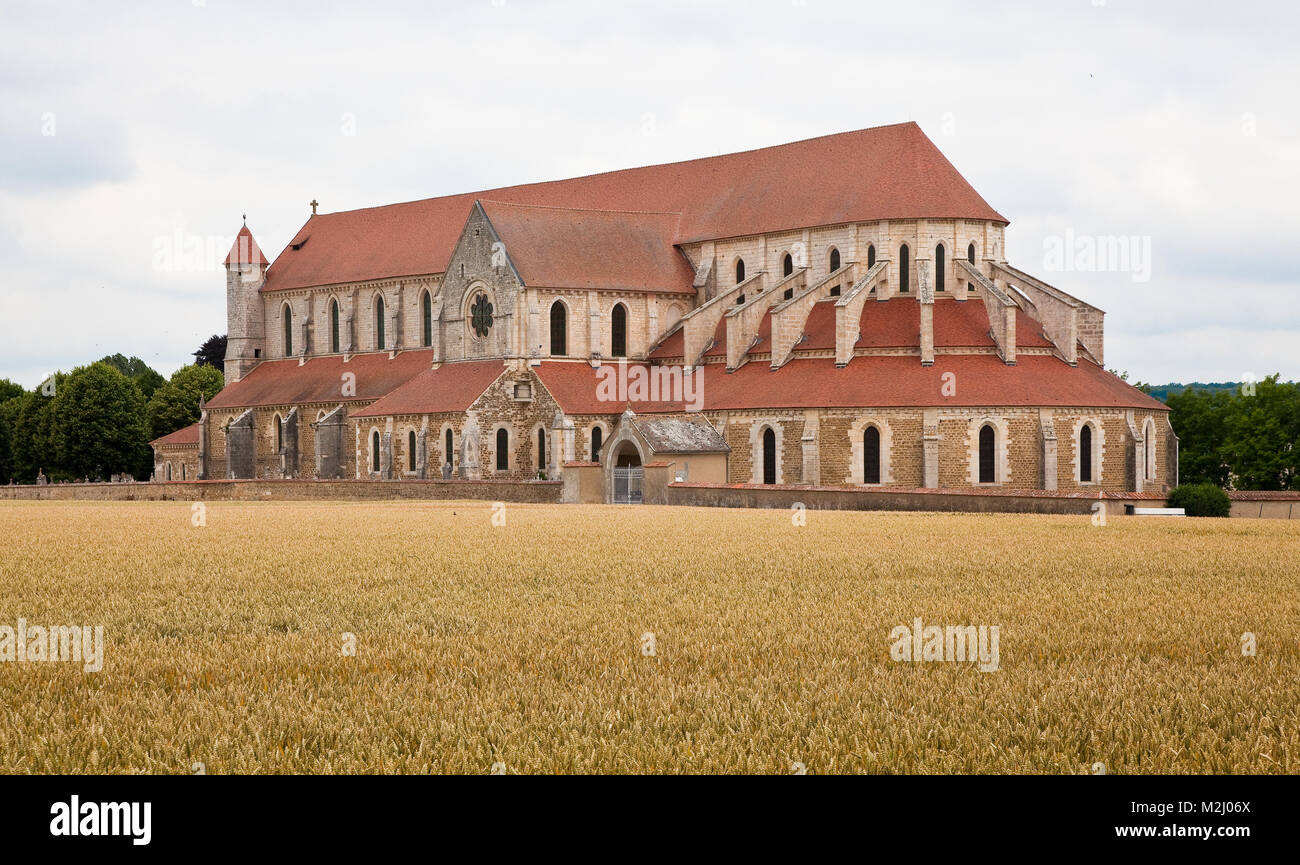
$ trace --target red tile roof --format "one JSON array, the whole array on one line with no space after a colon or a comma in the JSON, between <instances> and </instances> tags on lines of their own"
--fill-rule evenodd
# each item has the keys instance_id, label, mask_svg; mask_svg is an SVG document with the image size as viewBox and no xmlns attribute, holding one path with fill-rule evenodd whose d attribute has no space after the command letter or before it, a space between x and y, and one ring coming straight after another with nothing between
<instances>
[{"instance_id":1,"label":"red tile roof","mask_svg":"<svg viewBox=\"0 0 1300 865\"><path fill-rule=\"evenodd\" d=\"M911 122L837 134L739 153L349 211L311 216L269 269L264 291L443 272L475 199L571 208L681 213L676 242L753 235L779 230L894 218L961 218L1006 222L955 169L916 124Z\"/></svg>"},{"instance_id":2,"label":"red tile roof","mask_svg":"<svg viewBox=\"0 0 1300 865\"><path fill-rule=\"evenodd\" d=\"M919 346L920 318L920 304L915 298L895 297L883 302L867 299L860 323L860 337L855 347L872 348L914 348ZM991 347L996 345L991 335L987 312L981 299L972 298L964 302L941 300L936 302L933 315L935 347ZM808 351L833 349L835 345L835 307L833 299L820 301L811 310L804 329L807 338L796 346L796 350ZM1051 347L1052 343L1041 334L1041 326L1022 310L1017 315L1017 347Z\"/></svg>"},{"instance_id":3,"label":"red tile roof","mask_svg":"<svg viewBox=\"0 0 1300 865\"><path fill-rule=\"evenodd\" d=\"M208 408L222 408L311 403L333 403L376 400L429 368L433 357L433 350L403 351L390 361L387 353L355 354L346 364L340 355L313 357L300 367L297 359L263 361L244 378L228 386L206 403ZM344 376L347 372L355 375L355 395L343 396Z\"/></svg>"},{"instance_id":4,"label":"red tile roof","mask_svg":"<svg viewBox=\"0 0 1300 865\"><path fill-rule=\"evenodd\" d=\"M365 409L353 414L356 417L464 412L506 369L504 361L492 360L447 363L432 369L426 369Z\"/></svg>"},{"instance_id":5,"label":"red tile roof","mask_svg":"<svg viewBox=\"0 0 1300 865\"><path fill-rule=\"evenodd\" d=\"M684 328L679 327L671 333L648 355L652 358L669 358L682 357L684 350Z\"/></svg>"},{"instance_id":6,"label":"red tile roof","mask_svg":"<svg viewBox=\"0 0 1300 865\"><path fill-rule=\"evenodd\" d=\"M192 446L197 447L199 440L199 424L195 423L153 440L149 443L151 447L168 446Z\"/></svg>"},{"instance_id":7,"label":"red tile roof","mask_svg":"<svg viewBox=\"0 0 1300 865\"><path fill-rule=\"evenodd\" d=\"M837 407L1046 406L1102 408L1113 407L1167 410L1165 406L1096 365L1082 359L1075 368L1052 356L1023 356L1011 367L992 355L939 355L933 367L922 366L914 356L856 356L847 366L837 369L833 358L796 358L775 371L767 363L749 363L728 374L718 365L700 366L695 374L702 376L704 410ZM536 369L539 377L566 414L608 414L621 412L627 406L598 400L596 371L586 364L544 362ZM633 403L630 407L636 412L681 411L683 402ZM942 397L943 374L955 373L956 396Z\"/></svg>"},{"instance_id":8,"label":"red tile roof","mask_svg":"<svg viewBox=\"0 0 1300 865\"><path fill-rule=\"evenodd\" d=\"M695 295L693 269L673 244L680 216L676 214L591 210L514 204L483 200L480 204L504 245L505 252L525 285L555 288L650 290Z\"/></svg>"},{"instance_id":9,"label":"red tile roof","mask_svg":"<svg viewBox=\"0 0 1300 865\"><path fill-rule=\"evenodd\" d=\"M245 224L238 233L225 260L225 264L238 263L236 264L255 263L265 266L269 263L248 228Z\"/></svg>"}]
</instances>

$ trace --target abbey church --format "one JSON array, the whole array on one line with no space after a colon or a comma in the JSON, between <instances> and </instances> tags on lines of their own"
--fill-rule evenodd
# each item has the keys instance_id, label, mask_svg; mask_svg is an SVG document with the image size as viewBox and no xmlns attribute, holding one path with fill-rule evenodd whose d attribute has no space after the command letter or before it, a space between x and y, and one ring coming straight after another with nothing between
<instances>
[{"instance_id":1,"label":"abbey church","mask_svg":"<svg viewBox=\"0 0 1300 865\"><path fill-rule=\"evenodd\" d=\"M313 213L280 255L269 262L245 225L225 261L228 328L225 389L203 406L199 423L155 441L155 479L559 479L578 472L603 501L637 501L644 466L669 466L678 482L896 488L1162 492L1176 483L1178 452L1166 407L1104 370L1104 312L1005 260L1005 219L975 191L913 122L840 134L734 154L334 213Z\"/></svg>"}]
</instances>

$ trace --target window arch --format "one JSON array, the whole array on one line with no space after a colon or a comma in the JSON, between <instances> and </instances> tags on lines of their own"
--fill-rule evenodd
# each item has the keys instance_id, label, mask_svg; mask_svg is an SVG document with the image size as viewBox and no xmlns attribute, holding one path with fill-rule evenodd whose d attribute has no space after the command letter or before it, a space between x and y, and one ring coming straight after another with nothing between
<instances>
[{"instance_id":1,"label":"window arch","mask_svg":"<svg viewBox=\"0 0 1300 865\"><path fill-rule=\"evenodd\" d=\"M627 308L621 303L616 303L611 312L611 356L616 357L627 357Z\"/></svg>"},{"instance_id":2,"label":"window arch","mask_svg":"<svg viewBox=\"0 0 1300 865\"><path fill-rule=\"evenodd\" d=\"M790 276L793 272L794 266L792 257L789 253L785 253L782 259L782 277Z\"/></svg>"},{"instance_id":3,"label":"window arch","mask_svg":"<svg viewBox=\"0 0 1300 865\"><path fill-rule=\"evenodd\" d=\"M763 484L775 484L777 480L777 465L776 438L774 430L770 427L766 427L762 434L762 458Z\"/></svg>"},{"instance_id":4,"label":"window arch","mask_svg":"<svg viewBox=\"0 0 1300 865\"><path fill-rule=\"evenodd\" d=\"M293 355L293 348L292 333L293 329L292 312L291 307L286 303L283 307L282 311L284 356L288 357Z\"/></svg>"},{"instance_id":5,"label":"window arch","mask_svg":"<svg viewBox=\"0 0 1300 865\"><path fill-rule=\"evenodd\" d=\"M600 452L603 442L603 429L597 425L592 427L590 441L590 457L592 461L598 462L600 459Z\"/></svg>"},{"instance_id":6,"label":"window arch","mask_svg":"<svg viewBox=\"0 0 1300 865\"><path fill-rule=\"evenodd\" d=\"M745 263L743 258L737 258L735 266L735 280L737 284L744 282L745 278Z\"/></svg>"},{"instance_id":7,"label":"window arch","mask_svg":"<svg viewBox=\"0 0 1300 865\"><path fill-rule=\"evenodd\" d=\"M972 265L976 263L976 248L974 242L972 242L968 245L967 254L967 260Z\"/></svg>"},{"instance_id":8,"label":"window arch","mask_svg":"<svg viewBox=\"0 0 1300 865\"><path fill-rule=\"evenodd\" d=\"M166 480L170 482L173 478L173 473L172 465L169 461L164 465L166 465Z\"/></svg>"},{"instance_id":9,"label":"window arch","mask_svg":"<svg viewBox=\"0 0 1300 865\"><path fill-rule=\"evenodd\" d=\"M937 244L935 248L935 291L940 292L945 291L945 250L943 244Z\"/></svg>"},{"instance_id":10,"label":"window arch","mask_svg":"<svg viewBox=\"0 0 1300 865\"><path fill-rule=\"evenodd\" d=\"M867 263L868 269L876 264L876 252L874 244L869 244L867 252Z\"/></svg>"},{"instance_id":11,"label":"window arch","mask_svg":"<svg viewBox=\"0 0 1300 865\"><path fill-rule=\"evenodd\" d=\"M866 427L863 433L863 484L879 484L881 480L881 464L880 431L876 426L872 425Z\"/></svg>"},{"instance_id":12,"label":"window arch","mask_svg":"<svg viewBox=\"0 0 1300 865\"><path fill-rule=\"evenodd\" d=\"M373 429L371 439L371 461L372 471L376 473L381 472L380 447L380 435L378 431Z\"/></svg>"},{"instance_id":13,"label":"window arch","mask_svg":"<svg viewBox=\"0 0 1300 865\"><path fill-rule=\"evenodd\" d=\"M992 424L985 424L980 428L978 445L979 449L978 458L978 483L994 483L996 479L996 457L995 453L996 433Z\"/></svg>"},{"instance_id":14,"label":"window arch","mask_svg":"<svg viewBox=\"0 0 1300 865\"><path fill-rule=\"evenodd\" d=\"M281 453L284 447L283 432L283 425L281 417L278 413L274 416L273 429L274 429L275 449L275 453Z\"/></svg>"},{"instance_id":15,"label":"window arch","mask_svg":"<svg viewBox=\"0 0 1300 865\"><path fill-rule=\"evenodd\" d=\"M507 429L503 427L497 430L495 436L496 442L495 465L496 471L508 471L509 465L509 433Z\"/></svg>"},{"instance_id":16,"label":"window arch","mask_svg":"<svg viewBox=\"0 0 1300 865\"><path fill-rule=\"evenodd\" d=\"M900 293L908 293L910 289L910 251L907 244L901 244L899 252L899 287Z\"/></svg>"},{"instance_id":17,"label":"window arch","mask_svg":"<svg viewBox=\"0 0 1300 865\"><path fill-rule=\"evenodd\" d=\"M839 250L836 248L832 247L829 254L829 270L832 272L839 270L841 266L841 258Z\"/></svg>"},{"instance_id":18,"label":"window arch","mask_svg":"<svg viewBox=\"0 0 1300 865\"><path fill-rule=\"evenodd\" d=\"M1084 424L1080 429L1078 443L1079 469L1079 482L1084 483L1093 483L1093 432L1090 424Z\"/></svg>"},{"instance_id":19,"label":"window arch","mask_svg":"<svg viewBox=\"0 0 1300 865\"><path fill-rule=\"evenodd\" d=\"M452 429L450 427L446 429L444 439L444 465L454 465L454 461L453 457L454 451L454 438Z\"/></svg>"},{"instance_id":20,"label":"window arch","mask_svg":"<svg viewBox=\"0 0 1300 865\"><path fill-rule=\"evenodd\" d=\"M339 353L341 350L340 329L340 320L339 305L337 299L331 299L330 308L330 319L331 349L332 353Z\"/></svg>"},{"instance_id":21,"label":"window arch","mask_svg":"<svg viewBox=\"0 0 1300 865\"><path fill-rule=\"evenodd\" d=\"M408 471L413 472L417 471L417 436L413 429L408 432Z\"/></svg>"},{"instance_id":22,"label":"window arch","mask_svg":"<svg viewBox=\"0 0 1300 865\"><path fill-rule=\"evenodd\" d=\"M375 346L376 350L382 350L386 348L385 329L385 303L382 295L377 295L374 306L375 312Z\"/></svg>"},{"instance_id":23,"label":"window arch","mask_svg":"<svg viewBox=\"0 0 1300 865\"><path fill-rule=\"evenodd\" d=\"M1156 457L1156 428L1154 423L1149 417L1143 424L1143 449L1144 455L1143 480L1154 481L1157 472Z\"/></svg>"},{"instance_id":24,"label":"window arch","mask_svg":"<svg viewBox=\"0 0 1300 865\"><path fill-rule=\"evenodd\" d=\"M547 444L545 428L539 426L537 430L537 450L536 455L538 472L544 472L547 465Z\"/></svg>"},{"instance_id":25,"label":"window arch","mask_svg":"<svg viewBox=\"0 0 1300 865\"><path fill-rule=\"evenodd\" d=\"M421 306L421 311L422 325L421 329L422 343L424 347L432 347L433 326L432 315L432 295L427 289L422 293Z\"/></svg>"},{"instance_id":26,"label":"window arch","mask_svg":"<svg viewBox=\"0 0 1300 865\"><path fill-rule=\"evenodd\" d=\"M181 464L181 481L187 480L187 466L183 461Z\"/></svg>"},{"instance_id":27,"label":"window arch","mask_svg":"<svg viewBox=\"0 0 1300 865\"><path fill-rule=\"evenodd\" d=\"M562 356L567 355L567 308L561 300L557 299L553 303L550 310L550 355L555 356Z\"/></svg>"}]
</instances>

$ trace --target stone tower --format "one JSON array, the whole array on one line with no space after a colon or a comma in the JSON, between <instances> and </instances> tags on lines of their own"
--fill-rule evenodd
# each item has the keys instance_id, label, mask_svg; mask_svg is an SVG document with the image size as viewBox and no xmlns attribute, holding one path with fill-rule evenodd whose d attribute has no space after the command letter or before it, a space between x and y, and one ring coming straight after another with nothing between
<instances>
[{"instance_id":1,"label":"stone tower","mask_svg":"<svg viewBox=\"0 0 1300 865\"><path fill-rule=\"evenodd\" d=\"M264 322L263 303L259 292L264 281L268 262L245 223L239 232L225 261L227 293L228 340L225 361L225 379L228 384L238 381L264 358Z\"/></svg>"}]
</instances>

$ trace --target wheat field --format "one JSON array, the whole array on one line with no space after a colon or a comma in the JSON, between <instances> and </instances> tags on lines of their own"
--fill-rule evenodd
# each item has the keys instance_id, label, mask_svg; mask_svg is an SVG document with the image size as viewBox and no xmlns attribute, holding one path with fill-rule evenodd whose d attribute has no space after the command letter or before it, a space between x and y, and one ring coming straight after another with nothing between
<instances>
[{"instance_id":1,"label":"wheat field","mask_svg":"<svg viewBox=\"0 0 1300 865\"><path fill-rule=\"evenodd\" d=\"M75 662L0 662L0 771L11 773L615 773L968 773L1293 773L1300 770L1300 524L1261 520L1112 520L1098 527L1087 517L810 512L800 527L789 512L510 504L494 526L492 503L207 503L199 527L190 503L0 502L0 624L104 626L104 668L88 674ZM901 662L891 659L891 630L920 618L927 624L999 626L1000 668L988 673L967 662ZM1242 652L1245 632L1255 635L1255 655Z\"/></svg>"}]
</instances>

